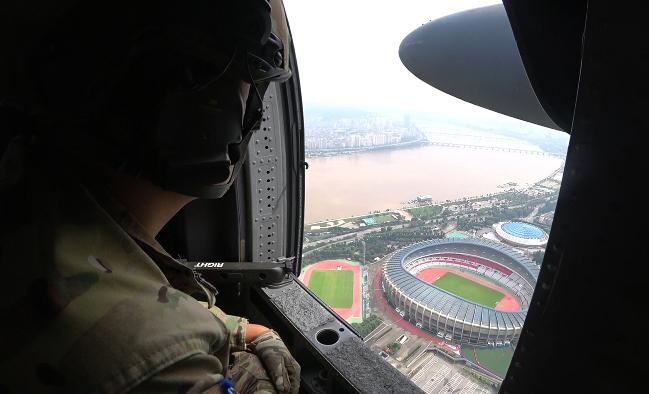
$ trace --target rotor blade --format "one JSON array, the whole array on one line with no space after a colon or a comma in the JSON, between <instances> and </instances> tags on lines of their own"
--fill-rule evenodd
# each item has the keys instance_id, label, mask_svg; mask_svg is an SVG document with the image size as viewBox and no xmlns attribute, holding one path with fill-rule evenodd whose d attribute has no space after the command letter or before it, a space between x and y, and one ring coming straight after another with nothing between
<instances>
[{"instance_id":1,"label":"rotor blade","mask_svg":"<svg viewBox=\"0 0 649 394\"><path fill-rule=\"evenodd\" d=\"M501 4L479 8L450 15L430 22L413 31L402 42L399 49L400 58L405 67L417 77L433 87L470 103L522 120L558 130L563 130L553 122L542 107L533 90L526 73L504 8Z\"/></svg>"}]
</instances>

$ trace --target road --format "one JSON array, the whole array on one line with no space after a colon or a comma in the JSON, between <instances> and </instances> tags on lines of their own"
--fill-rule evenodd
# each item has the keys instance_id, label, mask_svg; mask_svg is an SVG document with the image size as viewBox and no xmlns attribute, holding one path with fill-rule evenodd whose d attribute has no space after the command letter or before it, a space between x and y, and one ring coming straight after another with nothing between
<instances>
[{"instance_id":1,"label":"road","mask_svg":"<svg viewBox=\"0 0 649 394\"><path fill-rule=\"evenodd\" d=\"M536 217L539 210L543 204L538 204L540 205L536 205L533 211L526 217L523 220L527 222L533 222L533 219Z\"/></svg>"},{"instance_id":2,"label":"road","mask_svg":"<svg viewBox=\"0 0 649 394\"><path fill-rule=\"evenodd\" d=\"M385 224L387 225L374 227L356 232L350 233L345 234L324 239L319 241L308 242L303 244L303 247L313 246L320 242L326 243L318 248L328 246L336 242L353 239L354 238L343 239L353 234L357 237L362 235L381 231L382 226L383 227L389 226L393 229L398 229L403 228L406 224L395 225ZM317 250L313 249L311 250Z\"/></svg>"}]
</instances>

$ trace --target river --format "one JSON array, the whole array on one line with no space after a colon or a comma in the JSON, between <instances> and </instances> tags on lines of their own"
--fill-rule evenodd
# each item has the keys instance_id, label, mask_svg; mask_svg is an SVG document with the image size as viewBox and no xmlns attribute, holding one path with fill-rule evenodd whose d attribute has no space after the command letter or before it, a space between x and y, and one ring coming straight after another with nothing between
<instances>
[{"instance_id":1,"label":"river","mask_svg":"<svg viewBox=\"0 0 649 394\"><path fill-rule=\"evenodd\" d=\"M371 211L400 208L405 201L412 200L419 195L430 195L435 201L467 197L502 191L498 186L510 182L520 184L530 184L545 178L562 165L563 160L558 157L499 151L433 146L423 146L414 148L376 151L328 157L308 158L309 168L306 172L306 191L305 222L309 223L329 219L365 214Z\"/></svg>"}]
</instances>

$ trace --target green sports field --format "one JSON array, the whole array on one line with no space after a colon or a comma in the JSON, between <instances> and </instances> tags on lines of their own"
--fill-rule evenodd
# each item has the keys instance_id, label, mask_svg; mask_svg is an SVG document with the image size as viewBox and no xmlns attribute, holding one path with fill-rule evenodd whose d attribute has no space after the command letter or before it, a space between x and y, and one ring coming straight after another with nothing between
<instances>
[{"instance_id":1,"label":"green sports field","mask_svg":"<svg viewBox=\"0 0 649 394\"><path fill-rule=\"evenodd\" d=\"M331 307L338 308L348 308L352 307L353 301L353 291L354 287L353 278L353 271L347 270L318 270L312 272L308 287L326 303Z\"/></svg>"},{"instance_id":2,"label":"green sports field","mask_svg":"<svg viewBox=\"0 0 649 394\"><path fill-rule=\"evenodd\" d=\"M435 286L459 296L465 299L479 304L484 306L493 308L504 296L503 294L497 291L458 275L448 272L433 283Z\"/></svg>"},{"instance_id":3,"label":"green sports field","mask_svg":"<svg viewBox=\"0 0 649 394\"><path fill-rule=\"evenodd\" d=\"M513 356L513 349L509 347L497 348L476 348L465 346L461 348L463 355L470 360L476 362L476 357L479 364L503 377L505 376Z\"/></svg>"}]
</instances>

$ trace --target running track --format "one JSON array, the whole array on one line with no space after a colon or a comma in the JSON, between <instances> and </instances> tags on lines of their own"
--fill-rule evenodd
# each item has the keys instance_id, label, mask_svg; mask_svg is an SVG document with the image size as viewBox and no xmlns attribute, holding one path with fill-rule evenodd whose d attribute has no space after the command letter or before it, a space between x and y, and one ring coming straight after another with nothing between
<instances>
[{"instance_id":1,"label":"running track","mask_svg":"<svg viewBox=\"0 0 649 394\"><path fill-rule=\"evenodd\" d=\"M308 286L312 272L319 270L336 270L338 266L342 266L342 270L348 270L353 271L353 281L354 285L353 292L353 303L351 308L336 308L332 307L332 309L344 319L347 319L351 317L361 317L361 298L360 284L361 280L360 275L360 266L347 263L342 260L328 260L326 261L319 262L305 268L306 271L302 281Z\"/></svg>"}]
</instances>

